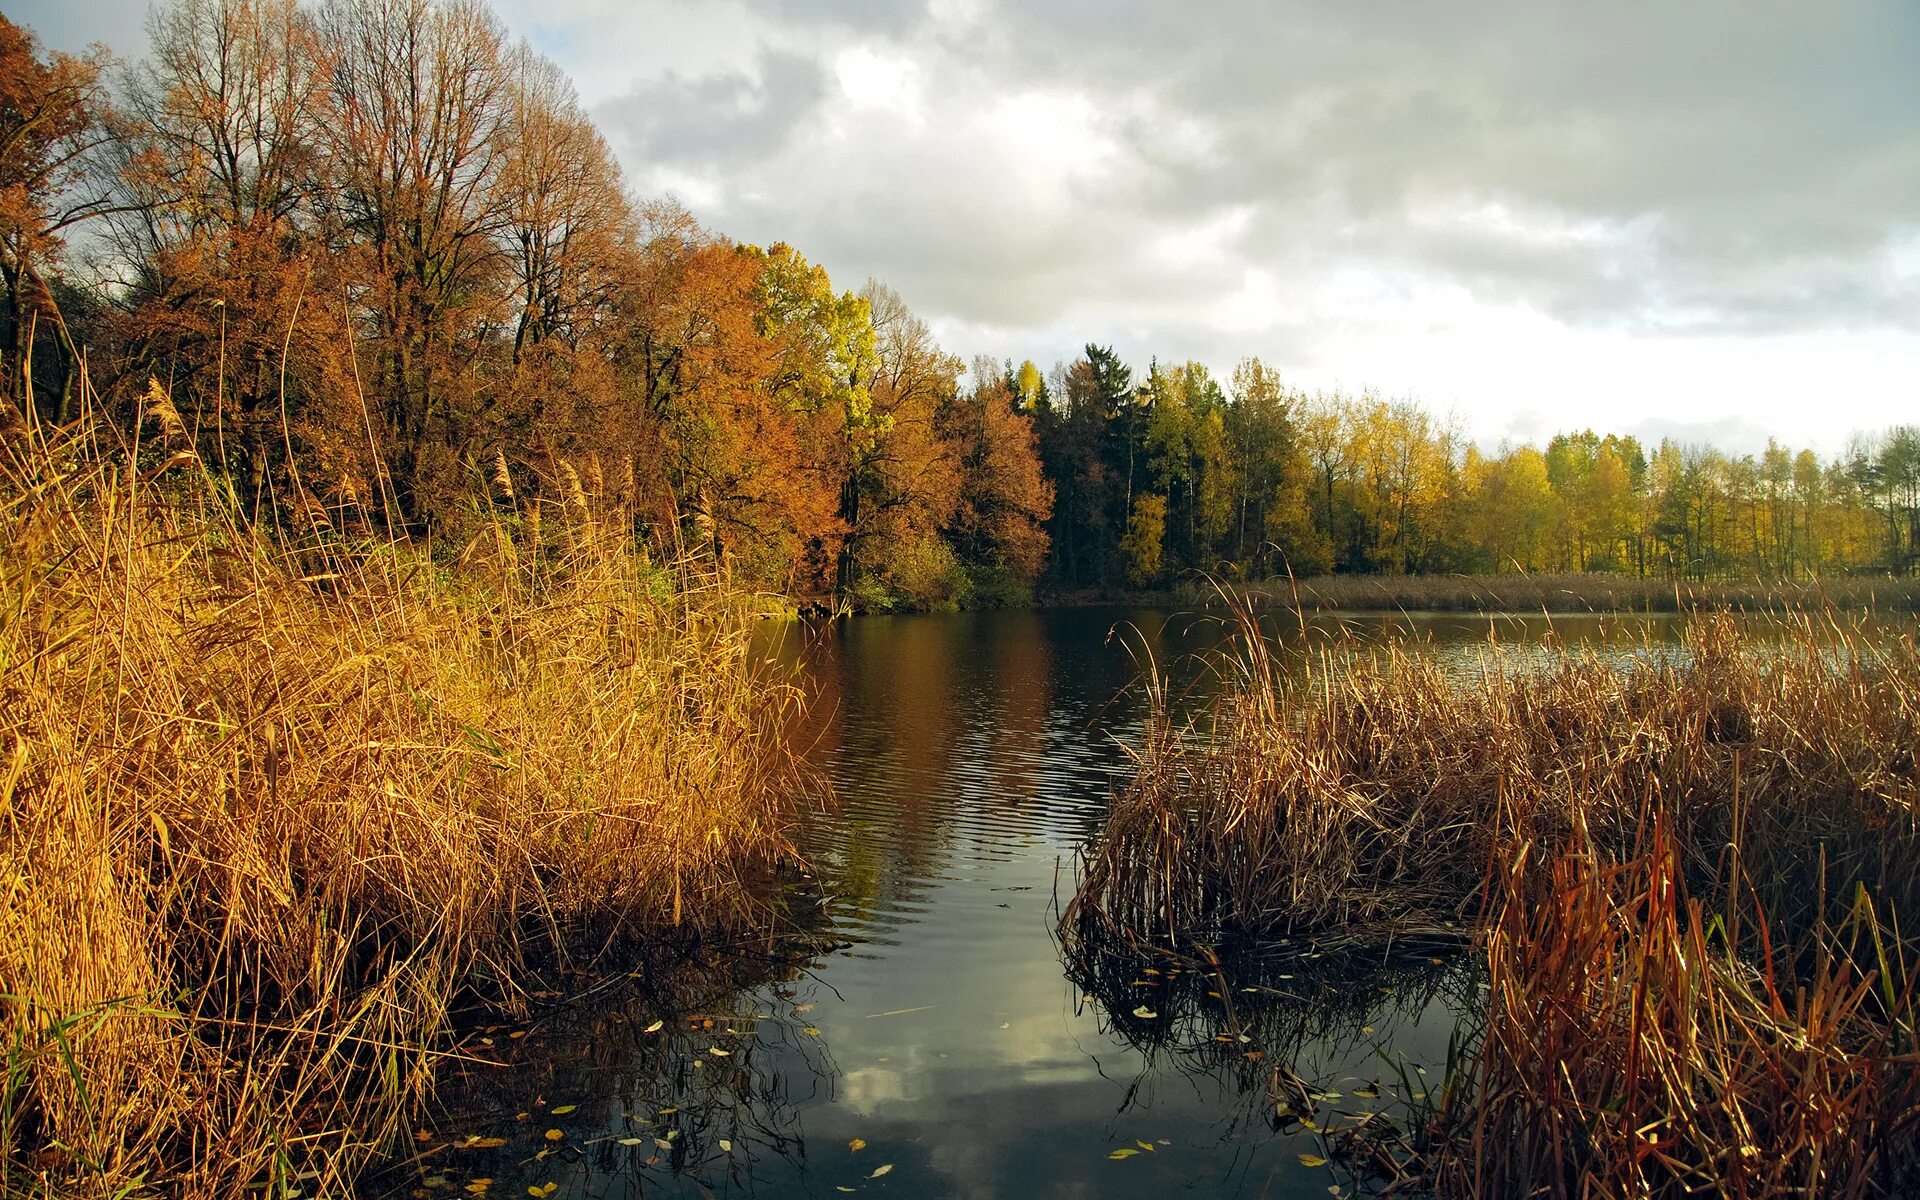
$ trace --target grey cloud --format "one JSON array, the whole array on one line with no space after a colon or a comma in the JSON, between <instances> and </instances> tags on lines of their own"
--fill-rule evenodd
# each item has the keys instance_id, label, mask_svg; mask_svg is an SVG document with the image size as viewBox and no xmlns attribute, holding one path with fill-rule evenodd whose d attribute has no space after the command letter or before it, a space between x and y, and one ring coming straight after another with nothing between
<instances>
[{"instance_id":1,"label":"grey cloud","mask_svg":"<svg viewBox=\"0 0 1920 1200\"><path fill-rule=\"evenodd\" d=\"M1164 207L1226 192L1311 223L1289 222L1284 235L1359 238L1438 198L1468 196L1552 209L1576 218L1620 224L1657 217L1664 231L1647 285L1634 289L1580 270L1532 295L1544 309L1574 319L1633 320L1637 304L1673 290L1677 303L1721 311L1732 329L1792 320L1898 320L1905 297L1887 295L1875 260L1890 238L1913 222L1920 189L1920 90L1910 82L1920 35L1917 10L1899 5L1510 5L1260 5L1213 20L1169 6L1042 6L1018 42L1034 69L1063 43L1076 52L1050 57L1077 85L1115 96L1142 87L1214 128L1224 148L1212 170L1168 171L1154 183ZM1748 289L1755 260L1784 264L1816 252L1854 260L1853 302L1833 309L1834 291L1813 287L1796 309L1779 288ZM1514 259L1495 251L1463 277L1484 283ZM1446 275L1461 269L1458 244L1426 266ZM1536 275L1530 265L1507 281L1524 293Z\"/></svg>"},{"instance_id":2,"label":"grey cloud","mask_svg":"<svg viewBox=\"0 0 1920 1200\"><path fill-rule=\"evenodd\" d=\"M829 88L825 68L814 57L775 50L759 57L752 72L688 79L670 74L597 107L596 117L630 166L637 164L715 165L740 170L776 153L796 131L812 119Z\"/></svg>"}]
</instances>

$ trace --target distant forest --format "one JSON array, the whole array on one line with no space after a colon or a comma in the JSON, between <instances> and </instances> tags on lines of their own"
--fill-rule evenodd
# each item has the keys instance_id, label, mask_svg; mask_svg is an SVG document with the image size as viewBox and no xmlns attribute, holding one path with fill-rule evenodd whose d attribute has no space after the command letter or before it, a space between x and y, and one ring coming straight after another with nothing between
<instances>
[{"instance_id":1,"label":"distant forest","mask_svg":"<svg viewBox=\"0 0 1920 1200\"><path fill-rule=\"evenodd\" d=\"M671 201L637 201L566 77L470 0L178 0L156 11L143 63L44 52L31 32L0 16L0 346L5 378L0 438L103 413L133 447L190 438L236 508L302 539L428 536L449 547L492 523L539 550L542 520L585 508L617 514L662 554L700 549L745 582L825 607L884 608L1015 602L1033 592L1156 589L1195 569L1238 573L1588 571L1685 578L1915 571L1920 559L1920 428L1898 426L1829 460L1774 445L1758 458L1578 431L1489 455L1414 402L1300 392L1252 357L1222 382L1200 364L1129 366L1099 344L1052 370L948 354L894 292L877 282L842 292L794 247L735 244Z\"/></svg>"}]
</instances>

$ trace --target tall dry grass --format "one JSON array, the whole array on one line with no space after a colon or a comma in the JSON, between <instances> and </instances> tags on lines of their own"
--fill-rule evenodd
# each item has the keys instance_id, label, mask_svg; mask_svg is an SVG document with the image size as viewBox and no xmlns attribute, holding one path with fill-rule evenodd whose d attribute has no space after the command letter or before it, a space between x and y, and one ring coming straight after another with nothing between
<instances>
[{"instance_id":1,"label":"tall dry grass","mask_svg":"<svg viewBox=\"0 0 1920 1200\"><path fill-rule=\"evenodd\" d=\"M1238 645L1219 666L1234 684L1198 726L1152 721L1134 778L1087 857L1063 926L1069 945L1112 937L1172 945L1234 932L1385 945L1414 933L1471 935L1485 954L1489 997L1465 1075L1422 1120L1421 1171L1444 1194L1477 1196L1884 1195L1913 1183L1920 1108L1914 1037L1920 884L1920 652L1911 636L1868 636L1811 615L1752 642L1725 616L1695 620L1682 654L1598 655L1551 645L1544 654L1492 646L1467 678L1414 651L1326 645L1284 656L1245 607Z\"/></svg>"},{"instance_id":2,"label":"tall dry grass","mask_svg":"<svg viewBox=\"0 0 1920 1200\"><path fill-rule=\"evenodd\" d=\"M643 939L693 937L761 922L762 881L792 854L783 828L801 779L778 733L796 693L749 654L750 604L690 564L656 569L578 486L557 505L497 507L487 533L448 567L403 544L339 536L345 513L302 497L302 528L276 535L244 523L182 438L163 392L149 394L150 445L121 445L100 427L0 432L0 1032L8 1062L0 1093L0 1195L239 1197L347 1194L445 1060L458 1004L520 1005L535 971L598 963Z\"/></svg>"}]
</instances>

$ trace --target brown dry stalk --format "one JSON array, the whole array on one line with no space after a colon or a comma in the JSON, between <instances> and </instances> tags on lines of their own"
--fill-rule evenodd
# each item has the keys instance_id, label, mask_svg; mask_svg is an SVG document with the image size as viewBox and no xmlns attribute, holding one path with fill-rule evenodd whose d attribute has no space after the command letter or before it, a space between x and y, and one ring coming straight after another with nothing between
<instances>
[{"instance_id":1,"label":"brown dry stalk","mask_svg":"<svg viewBox=\"0 0 1920 1200\"><path fill-rule=\"evenodd\" d=\"M403 544L355 545L315 524L301 545L273 541L227 515L201 473L134 469L167 459L166 446L108 452L97 428L0 446L0 1028L14 1076L0 1096L0 1194L251 1196L304 1176L307 1193L344 1194L430 1084L456 1002L520 1006L528 973L578 953L763 924L765 874L791 854L785 823L801 777L779 734L796 692L753 665L748 602L695 568L649 569L622 533L625 518L574 504L564 553L538 546L509 512L449 572Z\"/></svg>"},{"instance_id":2,"label":"brown dry stalk","mask_svg":"<svg viewBox=\"0 0 1920 1200\"><path fill-rule=\"evenodd\" d=\"M1217 666L1233 684L1197 725L1175 726L1162 705L1138 751L1138 771L1086 859L1062 928L1070 949L1107 938L1177 944L1230 932L1386 942L1410 932L1455 927L1478 936L1490 988L1474 1061L1421 1131L1428 1181L1448 1194L1480 1196L1885 1195L1913 1181L1920 1114L1914 1023L1920 975L1911 934L1920 905L1920 652L1911 635L1872 634L1812 615L1783 623L1756 641L1726 616L1695 618L1681 654L1493 646L1465 677L1403 646L1282 645L1243 605L1237 642Z\"/></svg>"}]
</instances>

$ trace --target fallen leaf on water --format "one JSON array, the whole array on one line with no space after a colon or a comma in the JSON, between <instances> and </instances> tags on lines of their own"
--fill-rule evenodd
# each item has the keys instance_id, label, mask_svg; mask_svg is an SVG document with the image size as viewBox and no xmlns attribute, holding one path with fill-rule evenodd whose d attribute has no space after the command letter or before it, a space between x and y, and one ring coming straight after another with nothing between
<instances>
[{"instance_id":1,"label":"fallen leaf on water","mask_svg":"<svg viewBox=\"0 0 1920 1200\"><path fill-rule=\"evenodd\" d=\"M643 1032L647 1034L653 1034L659 1032L664 1026L664 1019L657 1019L645 1028Z\"/></svg>"},{"instance_id":2,"label":"fallen leaf on water","mask_svg":"<svg viewBox=\"0 0 1920 1200\"><path fill-rule=\"evenodd\" d=\"M551 1110L552 1115L564 1115L576 1111L577 1105L571 1104L556 1107Z\"/></svg>"},{"instance_id":3,"label":"fallen leaf on water","mask_svg":"<svg viewBox=\"0 0 1920 1200\"><path fill-rule=\"evenodd\" d=\"M862 1138L857 1137L850 1140L849 1145L850 1152L858 1152L866 1148L867 1142Z\"/></svg>"},{"instance_id":4,"label":"fallen leaf on water","mask_svg":"<svg viewBox=\"0 0 1920 1200\"><path fill-rule=\"evenodd\" d=\"M672 1147L672 1142L666 1139L656 1137L654 1141L657 1147L663 1150L671 1151Z\"/></svg>"},{"instance_id":5,"label":"fallen leaf on water","mask_svg":"<svg viewBox=\"0 0 1920 1200\"><path fill-rule=\"evenodd\" d=\"M1141 1149L1152 1153L1156 1149L1152 1143L1144 1140L1137 1140L1136 1143Z\"/></svg>"},{"instance_id":6,"label":"fallen leaf on water","mask_svg":"<svg viewBox=\"0 0 1920 1200\"><path fill-rule=\"evenodd\" d=\"M470 1194L477 1196L485 1193L490 1187L493 1181L491 1178L480 1178L469 1181L463 1189Z\"/></svg>"},{"instance_id":7,"label":"fallen leaf on water","mask_svg":"<svg viewBox=\"0 0 1920 1200\"><path fill-rule=\"evenodd\" d=\"M528 1195L538 1198L543 1198L551 1195L558 1190L558 1184L550 1181L543 1185L534 1185L527 1188Z\"/></svg>"},{"instance_id":8,"label":"fallen leaf on water","mask_svg":"<svg viewBox=\"0 0 1920 1200\"><path fill-rule=\"evenodd\" d=\"M730 1139L718 1139L718 1146L723 1153L731 1153L732 1149L732 1144Z\"/></svg>"},{"instance_id":9,"label":"fallen leaf on water","mask_svg":"<svg viewBox=\"0 0 1920 1200\"><path fill-rule=\"evenodd\" d=\"M1000 1029L1004 1030L1010 1028L1010 1022L1002 1022L999 1027Z\"/></svg>"},{"instance_id":10,"label":"fallen leaf on water","mask_svg":"<svg viewBox=\"0 0 1920 1200\"><path fill-rule=\"evenodd\" d=\"M550 1128L545 1133L546 1140L554 1143L565 1139L565 1133L561 1129L555 1128Z\"/></svg>"},{"instance_id":11,"label":"fallen leaf on water","mask_svg":"<svg viewBox=\"0 0 1920 1200\"><path fill-rule=\"evenodd\" d=\"M509 1038L515 1040L524 1038L526 1035L526 1030L517 1030L509 1033Z\"/></svg>"},{"instance_id":12,"label":"fallen leaf on water","mask_svg":"<svg viewBox=\"0 0 1920 1200\"><path fill-rule=\"evenodd\" d=\"M637 1137L627 1137L618 1139L618 1144L625 1146L634 1146L644 1144L645 1139Z\"/></svg>"},{"instance_id":13,"label":"fallen leaf on water","mask_svg":"<svg viewBox=\"0 0 1920 1200\"><path fill-rule=\"evenodd\" d=\"M1170 1146L1174 1143L1168 1138L1163 1137L1158 1139L1157 1140L1158 1144L1164 1146Z\"/></svg>"},{"instance_id":14,"label":"fallen leaf on water","mask_svg":"<svg viewBox=\"0 0 1920 1200\"><path fill-rule=\"evenodd\" d=\"M822 1034L818 1027L809 1025L803 1028L802 1032L807 1035L813 1037L818 1037Z\"/></svg>"},{"instance_id":15,"label":"fallen leaf on water","mask_svg":"<svg viewBox=\"0 0 1920 1200\"><path fill-rule=\"evenodd\" d=\"M657 1110L657 1115L664 1116L675 1114L680 1110L676 1107L671 1106L661 1108Z\"/></svg>"},{"instance_id":16,"label":"fallen leaf on water","mask_svg":"<svg viewBox=\"0 0 1920 1200\"><path fill-rule=\"evenodd\" d=\"M1371 1099L1379 1097L1379 1091L1368 1088L1354 1089L1352 1094L1357 1097Z\"/></svg>"},{"instance_id":17,"label":"fallen leaf on water","mask_svg":"<svg viewBox=\"0 0 1920 1200\"><path fill-rule=\"evenodd\" d=\"M1310 1153L1301 1153L1298 1157L1302 1165L1311 1168L1315 1168L1326 1165L1328 1161L1326 1158Z\"/></svg>"},{"instance_id":18,"label":"fallen leaf on water","mask_svg":"<svg viewBox=\"0 0 1920 1200\"><path fill-rule=\"evenodd\" d=\"M462 1142L456 1144L457 1148L466 1149L488 1149L503 1146L507 1143L507 1139L503 1137L486 1137L472 1136Z\"/></svg>"},{"instance_id":19,"label":"fallen leaf on water","mask_svg":"<svg viewBox=\"0 0 1920 1200\"><path fill-rule=\"evenodd\" d=\"M879 1178L889 1173L893 1168L893 1164L882 1164L873 1171L868 1178Z\"/></svg>"},{"instance_id":20,"label":"fallen leaf on water","mask_svg":"<svg viewBox=\"0 0 1920 1200\"><path fill-rule=\"evenodd\" d=\"M836 1191L844 1193L853 1193L857 1189L840 1185L836 1185Z\"/></svg>"},{"instance_id":21,"label":"fallen leaf on water","mask_svg":"<svg viewBox=\"0 0 1920 1200\"><path fill-rule=\"evenodd\" d=\"M1132 1147L1124 1147L1113 1151L1107 1156L1111 1160L1121 1160L1138 1155L1140 1151Z\"/></svg>"},{"instance_id":22,"label":"fallen leaf on water","mask_svg":"<svg viewBox=\"0 0 1920 1200\"><path fill-rule=\"evenodd\" d=\"M430 1142L434 1136L431 1131L422 1129L415 1132L413 1136L415 1141L423 1143Z\"/></svg>"},{"instance_id":23,"label":"fallen leaf on water","mask_svg":"<svg viewBox=\"0 0 1920 1200\"><path fill-rule=\"evenodd\" d=\"M1157 1013L1146 1006L1142 1005L1133 1010L1132 1015L1139 1018L1146 1019L1151 1019L1157 1017Z\"/></svg>"},{"instance_id":24,"label":"fallen leaf on water","mask_svg":"<svg viewBox=\"0 0 1920 1200\"><path fill-rule=\"evenodd\" d=\"M807 1003L794 1006L794 1013L805 1013L810 1011L816 1006L812 1003Z\"/></svg>"}]
</instances>

